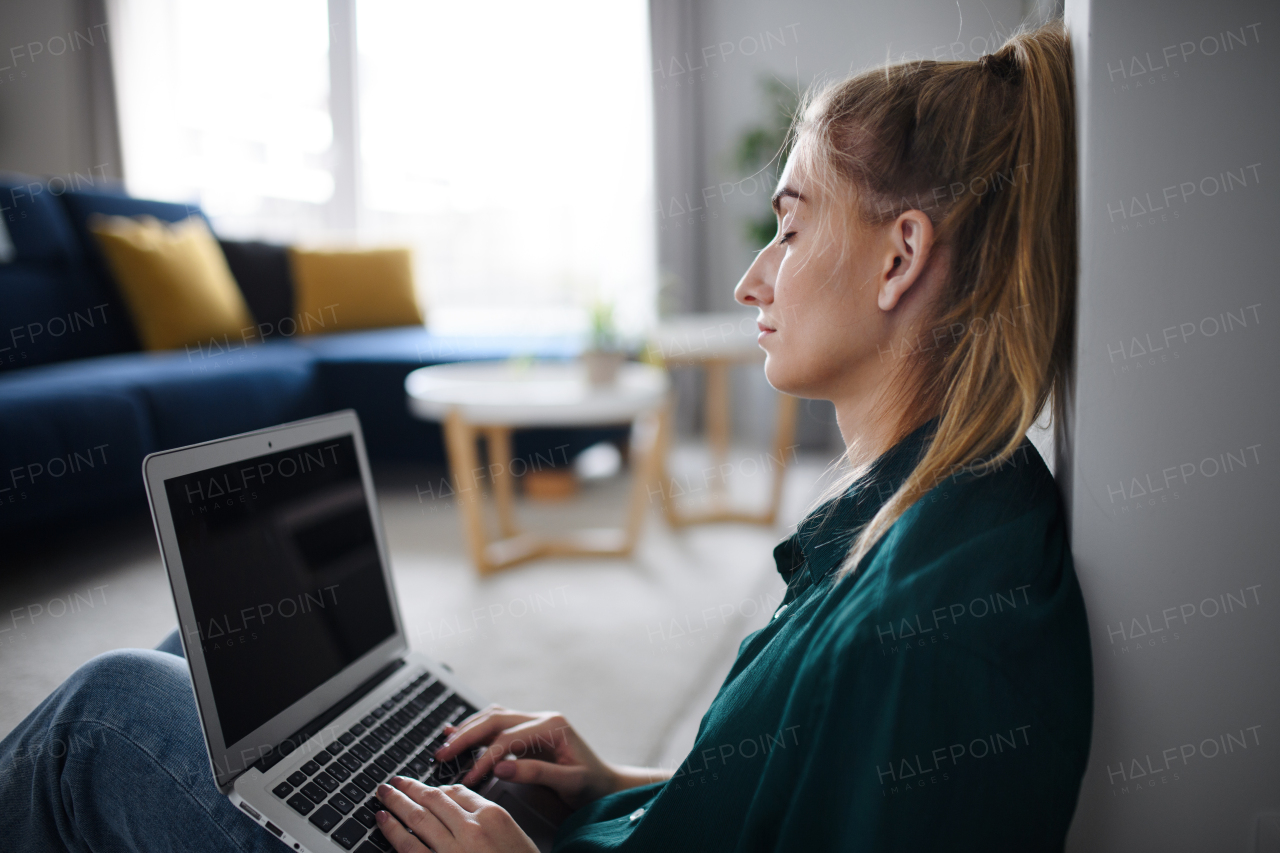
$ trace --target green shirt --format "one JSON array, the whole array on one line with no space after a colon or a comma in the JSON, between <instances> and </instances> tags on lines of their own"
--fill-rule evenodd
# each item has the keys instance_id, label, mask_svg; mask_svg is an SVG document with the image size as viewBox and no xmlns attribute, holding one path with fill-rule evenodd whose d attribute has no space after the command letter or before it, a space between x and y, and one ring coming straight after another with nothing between
<instances>
[{"instance_id":1,"label":"green shirt","mask_svg":"<svg viewBox=\"0 0 1280 853\"><path fill-rule=\"evenodd\" d=\"M875 462L865 478L806 518L773 552L788 591L768 625L744 639L736 661L701 723L694 747L670 781L612 794L572 814L559 831L555 851L817 851L1062 850L1088 756L1092 711L1091 659L1085 609L1073 567L1057 485L1033 446L1025 441L1010 462L980 476L968 470L939 483L899 519L851 575L834 580L853 537L901 483L924 449L933 422L913 433Z\"/></svg>"}]
</instances>

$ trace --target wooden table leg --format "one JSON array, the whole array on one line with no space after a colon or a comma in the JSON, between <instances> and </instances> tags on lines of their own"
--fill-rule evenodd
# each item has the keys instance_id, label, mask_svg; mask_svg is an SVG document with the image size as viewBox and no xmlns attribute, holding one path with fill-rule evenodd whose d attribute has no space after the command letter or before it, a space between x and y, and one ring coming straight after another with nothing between
<instances>
[{"instance_id":1,"label":"wooden table leg","mask_svg":"<svg viewBox=\"0 0 1280 853\"><path fill-rule=\"evenodd\" d=\"M514 493L513 480L510 469L512 459L511 440L511 428L502 426L490 426L484 428L488 448L489 462L489 472L492 480L500 530L502 537L510 537L518 535L519 531L514 517Z\"/></svg>"},{"instance_id":2,"label":"wooden table leg","mask_svg":"<svg viewBox=\"0 0 1280 853\"><path fill-rule=\"evenodd\" d=\"M492 572L495 568L488 559L486 551L487 542L482 515L482 499L479 482L475 476L478 465L475 428L464 420L457 409L449 412L444 424L450 471L454 483L457 504L463 523L464 532L470 553L479 573L483 575Z\"/></svg>"},{"instance_id":3,"label":"wooden table leg","mask_svg":"<svg viewBox=\"0 0 1280 853\"><path fill-rule=\"evenodd\" d=\"M794 440L799 398L784 394L779 395L774 448L777 467L774 471L770 500L766 511L761 518L761 523L771 525L775 523L780 507L786 471L788 454L794 455Z\"/></svg>"},{"instance_id":4,"label":"wooden table leg","mask_svg":"<svg viewBox=\"0 0 1280 853\"><path fill-rule=\"evenodd\" d=\"M633 478L631 504L627 515L623 548L624 553L629 555L637 543L647 512L651 486L653 482L663 476L664 467L662 461L666 447L666 438L669 428L671 406L669 402L657 411L645 413L633 425L630 451ZM665 509L667 502L664 490L663 497Z\"/></svg>"},{"instance_id":5,"label":"wooden table leg","mask_svg":"<svg viewBox=\"0 0 1280 853\"><path fill-rule=\"evenodd\" d=\"M720 467L727 461L731 434L730 393L730 366L727 362L716 359L708 359L705 364L706 377L705 420L712 460L719 470L724 471ZM724 491L726 485L721 474L714 482L712 488L716 491Z\"/></svg>"}]
</instances>

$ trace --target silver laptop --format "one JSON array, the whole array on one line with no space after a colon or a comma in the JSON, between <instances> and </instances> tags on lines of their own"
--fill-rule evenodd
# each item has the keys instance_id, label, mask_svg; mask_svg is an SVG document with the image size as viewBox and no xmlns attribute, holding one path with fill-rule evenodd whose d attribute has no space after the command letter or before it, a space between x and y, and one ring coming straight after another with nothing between
<instances>
[{"instance_id":1,"label":"silver laptop","mask_svg":"<svg viewBox=\"0 0 1280 853\"><path fill-rule=\"evenodd\" d=\"M442 665L408 650L358 418L352 410L151 455L143 461L143 474L162 555L171 583L185 652L216 785L241 810L292 849L324 853L339 850L378 853L392 849L374 822L374 786L394 775L410 776L431 785L455 783L470 767L474 754L440 764L433 759L444 725L460 721L485 704ZM479 791L508 809L541 850L548 850L556 828L568 810L550 790L488 778Z\"/></svg>"}]
</instances>

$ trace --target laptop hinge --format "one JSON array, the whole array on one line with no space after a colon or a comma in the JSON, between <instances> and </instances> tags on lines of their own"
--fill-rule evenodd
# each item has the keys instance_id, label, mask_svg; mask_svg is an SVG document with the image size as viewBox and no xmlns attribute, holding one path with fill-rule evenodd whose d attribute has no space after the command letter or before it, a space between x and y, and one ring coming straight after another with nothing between
<instances>
[{"instance_id":1,"label":"laptop hinge","mask_svg":"<svg viewBox=\"0 0 1280 853\"><path fill-rule=\"evenodd\" d=\"M385 666L324 712L309 722L300 729L274 746L250 767L264 773L317 733L406 664L404 659L398 658Z\"/></svg>"}]
</instances>

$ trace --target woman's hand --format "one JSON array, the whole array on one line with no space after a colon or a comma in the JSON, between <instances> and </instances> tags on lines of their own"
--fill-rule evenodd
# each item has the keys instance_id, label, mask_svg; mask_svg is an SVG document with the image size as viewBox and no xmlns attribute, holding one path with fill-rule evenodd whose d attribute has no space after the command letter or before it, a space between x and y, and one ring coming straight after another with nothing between
<instances>
[{"instance_id":1,"label":"woman's hand","mask_svg":"<svg viewBox=\"0 0 1280 853\"><path fill-rule=\"evenodd\" d=\"M397 775L387 784L379 785L376 792L378 798L395 817L381 810L376 816L379 828L398 853L537 853L537 848L506 810L460 784L436 788Z\"/></svg>"},{"instance_id":2,"label":"woman's hand","mask_svg":"<svg viewBox=\"0 0 1280 853\"><path fill-rule=\"evenodd\" d=\"M448 738L436 754L437 760L446 761L478 746L488 746L461 782L472 786L492 770L498 778L514 782L538 784L551 788L572 808L577 809L605 795L634 784L625 773L598 758L566 720L558 712L522 713L491 705L456 726L447 727Z\"/></svg>"}]
</instances>

